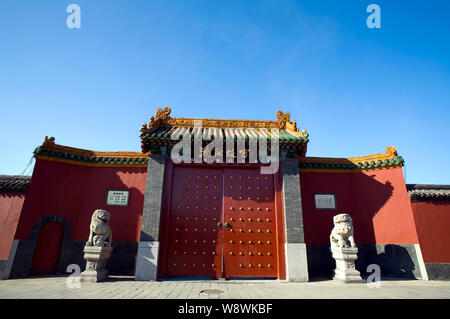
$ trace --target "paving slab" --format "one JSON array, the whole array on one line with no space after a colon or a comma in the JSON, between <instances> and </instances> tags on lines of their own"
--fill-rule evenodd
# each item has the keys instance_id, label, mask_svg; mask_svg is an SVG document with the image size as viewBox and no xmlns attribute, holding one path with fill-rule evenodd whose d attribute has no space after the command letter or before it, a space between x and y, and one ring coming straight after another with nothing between
<instances>
[{"instance_id":1,"label":"paving slab","mask_svg":"<svg viewBox=\"0 0 450 319\"><path fill-rule=\"evenodd\" d=\"M0 299L144 299L263 299L394 299L450 299L450 281L394 280L383 280L379 282L379 288L371 288L367 283L346 284L339 281L329 280L295 283L273 280L257 280L253 281L231 280L222 281L208 280L135 281L133 277L124 278L111 276L107 281L99 283L81 282L78 288L69 288L67 276L57 276L55 277L33 277L29 278L4 280L0 281Z\"/></svg>"}]
</instances>

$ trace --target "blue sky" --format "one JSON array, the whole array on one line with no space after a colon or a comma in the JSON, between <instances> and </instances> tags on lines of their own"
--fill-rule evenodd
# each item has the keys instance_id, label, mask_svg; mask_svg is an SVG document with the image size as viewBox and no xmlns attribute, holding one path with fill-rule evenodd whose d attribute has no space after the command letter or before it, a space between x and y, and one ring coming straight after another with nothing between
<instances>
[{"instance_id":1,"label":"blue sky","mask_svg":"<svg viewBox=\"0 0 450 319\"><path fill-rule=\"evenodd\" d=\"M306 128L310 134L307 156L352 157L384 152L387 145L394 145L406 162L406 183L450 183L450 129L450 36L449 1L293 1L289 0L165 1L110 0L106 1L48 1L0 0L0 84L1 140L0 174L21 174L31 158L33 149L42 143L46 135L55 137L58 144L102 151L140 151L139 129L155 112L157 107L171 106L173 117L226 118L276 120L276 110L288 111L301 129ZM73 2L81 7L81 29L68 29L66 7ZM381 7L381 29L368 29L366 8L372 2Z\"/></svg>"}]
</instances>

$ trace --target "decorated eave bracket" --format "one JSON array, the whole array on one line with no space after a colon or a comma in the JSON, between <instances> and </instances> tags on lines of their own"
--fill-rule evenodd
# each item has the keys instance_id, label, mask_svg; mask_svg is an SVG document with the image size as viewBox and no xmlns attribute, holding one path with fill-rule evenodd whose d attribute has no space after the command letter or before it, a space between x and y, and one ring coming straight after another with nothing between
<instances>
[{"instance_id":1,"label":"decorated eave bracket","mask_svg":"<svg viewBox=\"0 0 450 319\"><path fill-rule=\"evenodd\" d=\"M306 130L299 132L296 122L290 120L290 113L279 111L276 113L277 121L234 120L208 119L176 118L170 117L171 110L170 106L163 109L158 107L156 115L151 117L149 123L143 124L140 132L142 152L160 152L160 148L166 146L170 147L178 141L176 140L171 140L170 132L172 128L180 127L193 128L195 120L201 120L203 128L232 129L266 129L269 131L274 128L280 130L280 149L287 149L291 155L296 154L296 156L304 157L306 153L306 147L309 135ZM267 140L270 145L270 136ZM249 137L246 137L247 142Z\"/></svg>"}]
</instances>

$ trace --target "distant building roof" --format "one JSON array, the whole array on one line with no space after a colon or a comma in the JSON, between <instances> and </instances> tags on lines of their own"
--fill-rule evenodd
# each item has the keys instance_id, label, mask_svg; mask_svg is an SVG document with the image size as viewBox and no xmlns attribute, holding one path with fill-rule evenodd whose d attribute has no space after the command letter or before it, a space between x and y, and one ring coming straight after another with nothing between
<instances>
[{"instance_id":1,"label":"distant building roof","mask_svg":"<svg viewBox=\"0 0 450 319\"><path fill-rule=\"evenodd\" d=\"M407 188L408 194L412 202L413 201L450 201L450 185L436 185L414 184L406 184Z\"/></svg>"},{"instance_id":2,"label":"distant building roof","mask_svg":"<svg viewBox=\"0 0 450 319\"><path fill-rule=\"evenodd\" d=\"M0 175L0 193L6 193L4 192L12 193L10 192L17 193L26 193L28 189L29 185L31 181L31 176L11 175Z\"/></svg>"}]
</instances>

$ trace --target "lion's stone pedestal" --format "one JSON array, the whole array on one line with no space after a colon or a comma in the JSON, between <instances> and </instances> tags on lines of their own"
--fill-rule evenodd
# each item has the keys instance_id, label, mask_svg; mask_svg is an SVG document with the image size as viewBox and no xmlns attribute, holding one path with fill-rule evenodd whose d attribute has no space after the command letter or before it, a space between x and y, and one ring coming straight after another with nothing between
<instances>
[{"instance_id":1,"label":"lion's stone pedestal","mask_svg":"<svg viewBox=\"0 0 450 319\"><path fill-rule=\"evenodd\" d=\"M336 262L336 267L335 272L334 279L342 280L346 282L363 282L363 281L358 270L355 269L355 261L357 258L358 248L354 247L345 248L335 247L331 249L332 255Z\"/></svg>"},{"instance_id":2,"label":"lion's stone pedestal","mask_svg":"<svg viewBox=\"0 0 450 319\"><path fill-rule=\"evenodd\" d=\"M114 247L112 247L85 246L84 251L84 258L87 262L85 271L81 273L81 282L95 282L104 281L108 276L108 271L105 267L107 261L111 255L113 248Z\"/></svg>"},{"instance_id":3,"label":"lion's stone pedestal","mask_svg":"<svg viewBox=\"0 0 450 319\"><path fill-rule=\"evenodd\" d=\"M108 275L108 271L105 267L113 249L112 246L112 231L109 226L110 214L108 211L101 209L96 209L93 214L91 220L89 238L84 249L84 258L87 262L85 271L81 273L81 281L85 281L96 282L105 280Z\"/></svg>"},{"instance_id":4,"label":"lion's stone pedestal","mask_svg":"<svg viewBox=\"0 0 450 319\"><path fill-rule=\"evenodd\" d=\"M363 282L359 272L355 268L355 261L357 258L358 249L356 246L354 238L354 232L352 220L349 215L344 213L345 214L339 214L333 217L334 227L331 232L330 237L330 241L332 256L336 262L336 266L334 279L338 279L347 282Z\"/></svg>"}]
</instances>

